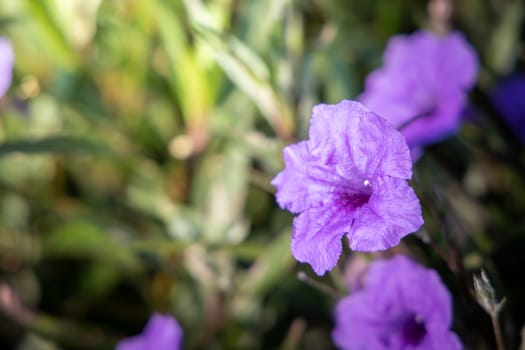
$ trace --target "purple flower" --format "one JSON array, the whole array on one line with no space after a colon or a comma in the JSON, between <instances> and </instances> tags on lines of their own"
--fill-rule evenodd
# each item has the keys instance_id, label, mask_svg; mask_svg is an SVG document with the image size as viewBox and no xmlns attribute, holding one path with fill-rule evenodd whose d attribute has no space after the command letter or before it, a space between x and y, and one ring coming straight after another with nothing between
<instances>
[{"instance_id":1,"label":"purple flower","mask_svg":"<svg viewBox=\"0 0 525 350\"><path fill-rule=\"evenodd\" d=\"M516 134L523 143L525 143L525 73L520 73L511 76L501 81L496 87L492 93L491 98L494 105L498 110L509 126Z\"/></svg>"},{"instance_id":2,"label":"purple flower","mask_svg":"<svg viewBox=\"0 0 525 350\"><path fill-rule=\"evenodd\" d=\"M364 253L353 253L350 257L345 263L343 270L344 274L343 276L349 291L352 292L356 291L364 287L364 282L368 268L371 262Z\"/></svg>"},{"instance_id":3,"label":"purple flower","mask_svg":"<svg viewBox=\"0 0 525 350\"><path fill-rule=\"evenodd\" d=\"M450 294L436 272L426 268L403 256L397 256L390 260L375 261L368 269L366 287L344 298L337 304L335 312L335 326L332 337L336 345L342 350L402 350L406 349L437 350L451 350L462 349L461 343L457 336L449 330L452 319L452 302Z\"/></svg>"},{"instance_id":4,"label":"purple flower","mask_svg":"<svg viewBox=\"0 0 525 350\"><path fill-rule=\"evenodd\" d=\"M115 349L120 350L176 350L180 349L183 336L182 330L175 318L171 316L154 313L151 317L146 326L141 334L121 340L117 345Z\"/></svg>"},{"instance_id":5,"label":"purple flower","mask_svg":"<svg viewBox=\"0 0 525 350\"><path fill-rule=\"evenodd\" d=\"M417 230L423 223L419 201L406 180L410 179L412 167L408 148L403 136L386 121L357 102L345 100L335 105L320 104L314 107L309 132L309 139L286 147L283 152L285 167L271 182L277 189L276 198L281 207L299 215L294 219L292 239L292 253L298 261L309 263L317 274L321 275L335 266L342 250L341 238L346 235L351 249L359 251L373 251L384 250L398 244L401 238Z\"/></svg>"},{"instance_id":6,"label":"purple flower","mask_svg":"<svg viewBox=\"0 0 525 350\"><path fill-rule=\"evenodd\" d=\"M365 105L391 122L394 127L401 129L410 148L416 148L439 141L455 132L460 124L460 118L467 98L466 93L476 80L478 64L475 52L460 32L453 32L445 36L439 36L427 31L420 31L408 36L396 36L391 39L385 52L383 67L371 73L367 79L364 92L360 98ZM416 150L415 154L420 154L422 150Z\"/></svg>"},{"instance_id":7,"label":"purple flower","mask_svg":"<svg viewBox=\"0 0 525 350\"><path fill-rule=\"evenodd\" d=\"M14 55L10 41L4 38L0 38L0 97L4 95L9 87L11 83L12 77L12 73L14 61Z\"/></svg>"}]
</instances>

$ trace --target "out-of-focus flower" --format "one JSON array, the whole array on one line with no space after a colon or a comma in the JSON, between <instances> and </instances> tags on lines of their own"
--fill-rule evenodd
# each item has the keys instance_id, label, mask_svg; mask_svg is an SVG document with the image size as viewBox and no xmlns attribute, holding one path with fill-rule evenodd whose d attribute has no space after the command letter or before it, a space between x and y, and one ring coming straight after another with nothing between
<instances>
[{"instance_id":1,"label":"out-of-focus flower","mask_svg":"<svg viewBox=\"0 0 525 350\"><path fill-rule=\"evenodd\" d=\"M335 316L335 328L332 335L334 342L340 349L363 350L417 349L426 350L450 350L463 349L458 336L449 330L452 319L452 300L449 292L435 271L426 268L406 257L400 255L388 260L380 260L371 264L367 273L366 286L341 300L336 307Z\"/></svg>"},{"instance_id":2,"label":"out-of-focus flower","mask_svg":"<svg viewBox=\"0 0 525 350\"><path fill-rule=\"evenodd\" d=\"M370 259L363 253L353 253L350 258L346 262L343 270L344 272L344 279L349 291L352 292L356 291L364 287L366 282L366 275L368 268L370 264Z\"/></svg>"},{"instance_id":3,"label":"out-of-focus flower","mask_svg":"<svg viewBox=\"0 0 525 350\"><path fill-rule=\"evenodd\" d=\"M417 230L423 223L420 204L413 190L407 183L412 174L412 165L407 145L402 135L386 121L357 102L345 100L335 105L320 104L314 107L309 132L309 139L286 147L283 152L285 167L271 182L277 189L276 197L279 205L299 215L294 219L292 239L292 253L297 260L309 263L317 274L321 275L335 266L342 250L341 239L345 234L349 240L350 248L359 251L373 251L384 250L398 244L401 238Z\"/></svg>"},{"instance_id":4,"label":"out-of-focus flower","mask_svg":"<svg viewBox=\"0 0 525 350\"><path fill-rule=\"evenodd\" d=\"M146 326L141 334L121 340L117 345L115 349L120 350L176 350L180 349L183 337L183 332L176 319L171 316L154 313L151 317Z\"/></svg>"},{"instance_id":5,"label":"out-of-focus flower","mask_svg":"<svg viewBox=\"0 0 525 350\"><path fill-rule=\"evenodd\" d=\"M14 53L11 44L9 40L4 38L0 38L0 97L4 95L8 89L11 83L12 79L12 74L14 62Z\"/></svg>"},{"instance_id":6,"label":"out-of-focus flower","mask_svg":"<svg viewBox=\"0 0 525 350\"><path fill-rule=\"evenodd\" d=\"M525 73L518 73L503 80L497 85L491 95L492 102L506 122L525 145Z\"/></svg>"},{"instance_id":7,"label":"out-of-focus flower","mask_svg":"<svg viewBox=\"0 0 525 350\"><path fill-rule=\"evenodd\" d=\"M453 32L441 37L428 31L419 31L409 36L402 35L394 37L390 40L383 59L383 66L369 75L365 85L365 90L359 99L369 108L391 122L393 126L401 130L410 148L415 150L412 156L420 156L421 147L441 140L455 132L460 124L460 118L467 98L466 93L476 80L478 67L477 57L473 49L460 32Z\"/></svg>"}]
</instances>

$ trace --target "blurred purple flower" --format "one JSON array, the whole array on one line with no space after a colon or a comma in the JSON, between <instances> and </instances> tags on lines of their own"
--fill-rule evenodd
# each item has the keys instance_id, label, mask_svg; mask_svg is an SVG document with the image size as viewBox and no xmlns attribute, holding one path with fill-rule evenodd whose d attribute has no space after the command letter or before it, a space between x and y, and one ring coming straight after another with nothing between
<instances>
[{"instance_id":1,"label":"blurred purple flower","mask_svg":"<svg viewBox=\"0 0 525 350\"><path fill-rule=\"evenodd\" d=\"M181 348L183 333L181 328L175 318L171 316L154 313L151 317L146 326L141 334L121 340L116 346L115 350L177 350Z\"/></svg>"},{"instance_id":2,"label":"blurred purple flower","mask_svg":"<svg viewBox=\"0 0 525 350\"><path fill-rule=\"evenodd\" d=\"M460 118L467 98L466 93L474 83L477 77L478 63L475 52L460 32L452 32L445 36L439 36L427 31L419 31L409 36L401 35L393 37L389 42L383 58L383 66L369 75L365 85L365 90L359 99L369 108L391 122L393 126L401 130L410 148L417 148L413 155L418 157L421 153L421 146L437 142L455 132L460 124Z\"/></svg>"},{"instance_id":3,"label":"blurred purple flower","mask_svg":"<svg viewBox=\"0 0 525 350\"><path fill-rule=\"evenodd\" d=\"M12 78L12 74L14 62L14 55L13 50L11 44L9 40L4 38L0 38L0 97L4 95L8 89L11 83Z\"/></svg>"},{"instance_id":4,"label":"blurred purple flower","mask_svg":"<svg viewBox=\"0 0 525 350\"><path fill-rule=\"evenodd\" d=\"M491 95L492 102L511 129L513 130L523 143L525 143L525 73L518 73L503 80L497 85Z\"/></svg>"},{"instance_id":5,"label":"blurred purple flower","mask_svg":"<svg viewBox=\"0 0 525 350\"><path fill-rule=\"evenodd\" d=\"M450 350L463 349L460 340L449 328L452 320L452 302L450 294L436 272L420 265L405 256L398 255L390 260L382 260L372 263L367 273L366 286L341 300L335 308L335 328L332 334L335 344L342 350L388 350L392 349Z\"/></svg>"},{"instance_id":6,"label":"blurred purple flower","mask_svg":"<svg viewBox=\"0 0 525 350\"><path fill-rule=\"evenodd\" d=\"M351 249L359 251L373 251L384 250L398 244L401 238L417 230L423 223L419 201L406 180L412 177L412 165L408 148L403 136L386 121L357 102L345 100L335 105L320 104L314 107L309 132L309 139L286 147L283 152L285 167L271 182L277 189L276 197L279 205L299 215L294 219L292 239L292 253L298 261L309 263L317 274L321 275L335 266L342 250L341 238L347 235Z\"/></svg>"},{"instance_id":7,"label":"blurred purple flower","mask_svg":"<svg viewBox=\"0 0 525 350\"><path fill-rule=\"evenodd\" d=\"M361 253L353 253L350 257L345 263L343 270L344 273L343 276L350 293L358 290L364 287L366 278L366 274L369 266L371 262L369 258L365 254Z\"/></svg>"}]
</instances>

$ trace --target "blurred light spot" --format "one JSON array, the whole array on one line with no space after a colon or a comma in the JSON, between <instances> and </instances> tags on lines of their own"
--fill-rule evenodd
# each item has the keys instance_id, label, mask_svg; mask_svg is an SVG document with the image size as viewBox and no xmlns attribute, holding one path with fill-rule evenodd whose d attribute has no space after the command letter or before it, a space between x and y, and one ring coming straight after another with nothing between
<instances>
[{"instance_id":1,"label":"blurred light spot","mask_svg":"<svg viewBox=\"0 0 525 350\"><path fill-rule=\"evenodd\" d=\"M453 10L453 3L449 0L433 0L428 2L428 11L430 19L435 31L441 34L445 34L449 30L450 26L450 21L452 16Z\"/></svg>"},{"instance_id":2,"label":"blurred light spot","mask_svg":"<svg viewBox=\"0 0 525 350\"><path fill-rule=\"evenodd\" d=\"M180 135L176 137L170 142L169 147L169 151L172 156L178 159L184 159L189 157L193 153L194 149L193 143L190 137L184 134L185 135Z\"/></svg>"},{"instance_id":3,"label":"blurred light spot","mask_svg":"<svg viewBox=\"0 0 525 350\"><path fill-rule=\"evenodd\" d=\"M320 39L323 43L327 44L331 42L335 39L337 32L337 27L333 25L329 24L326 24L322 29L320 35Z\"/></svg>"},{"instance_id":4,"label":"blurred light spot","mask_svg":"<svg viewBox=\"0 0 525 350\"><path fill-rule=\"evenodd\" d=\"M24 77L20 85L20 94L23 99L28 99L39 95L40 93L40 88L38 80L35 76L30 75Z\"/></svg>"}]
</instances>

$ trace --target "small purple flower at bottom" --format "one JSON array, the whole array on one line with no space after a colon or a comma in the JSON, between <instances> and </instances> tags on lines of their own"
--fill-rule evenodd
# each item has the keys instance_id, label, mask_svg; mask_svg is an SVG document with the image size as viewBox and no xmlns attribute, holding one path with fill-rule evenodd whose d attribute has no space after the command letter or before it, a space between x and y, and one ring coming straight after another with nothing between
<instances>
[{"instance_id":1,"label":"small purple flower at bottom","mask_svg":"<svg viewBox=\"0 0 525 350\"><path fill-rule=\"evenodd\" d=\"M452 300L449 292L436 272L420 265L408 258L400 255L388 260L382 260L372 263L367 272L365 287L344 298L337 304L335 312L335 328L331 336L339 349L347 350L461 350L462 345L457 335L449 330L452 320Z\"/></svg>"},{"instance_id":2,"label":"small purple flower at bottom","mask_svg":"<svg viewBox=\"0 0 525 350\"><path fill-rule=\"evenodd\" d=\"M146 326L141 334L131 337L123 339L117 344L115 350L180 350L183 337L183 332L176 319L171 316L154 313L151 317Z\"/></svg>"},{"instance_id":3,"label":"small purple flower at bottom","mask_svg":"<svg viewBox=\"0 0 525 350\"><path fill-rule=\"evenodd\" d=\"M272 184L277 188L276 199L281 207L299 215L294 219L292 237L292 254L299 261L309 263L317 274L321 275L335 266L342 250L342 237L347 236L351 249L358 251L376 251L388 249L398 244L401 238L418 230L423 222L419 200L406 181L412 177L412 165L408 147L403 136L386 121L357 102L345 100L335 105L322 104L314 107L309 130L309 139L287 147L282 151L286 167L273 179Z\"/></svg>"}]
</instances>

